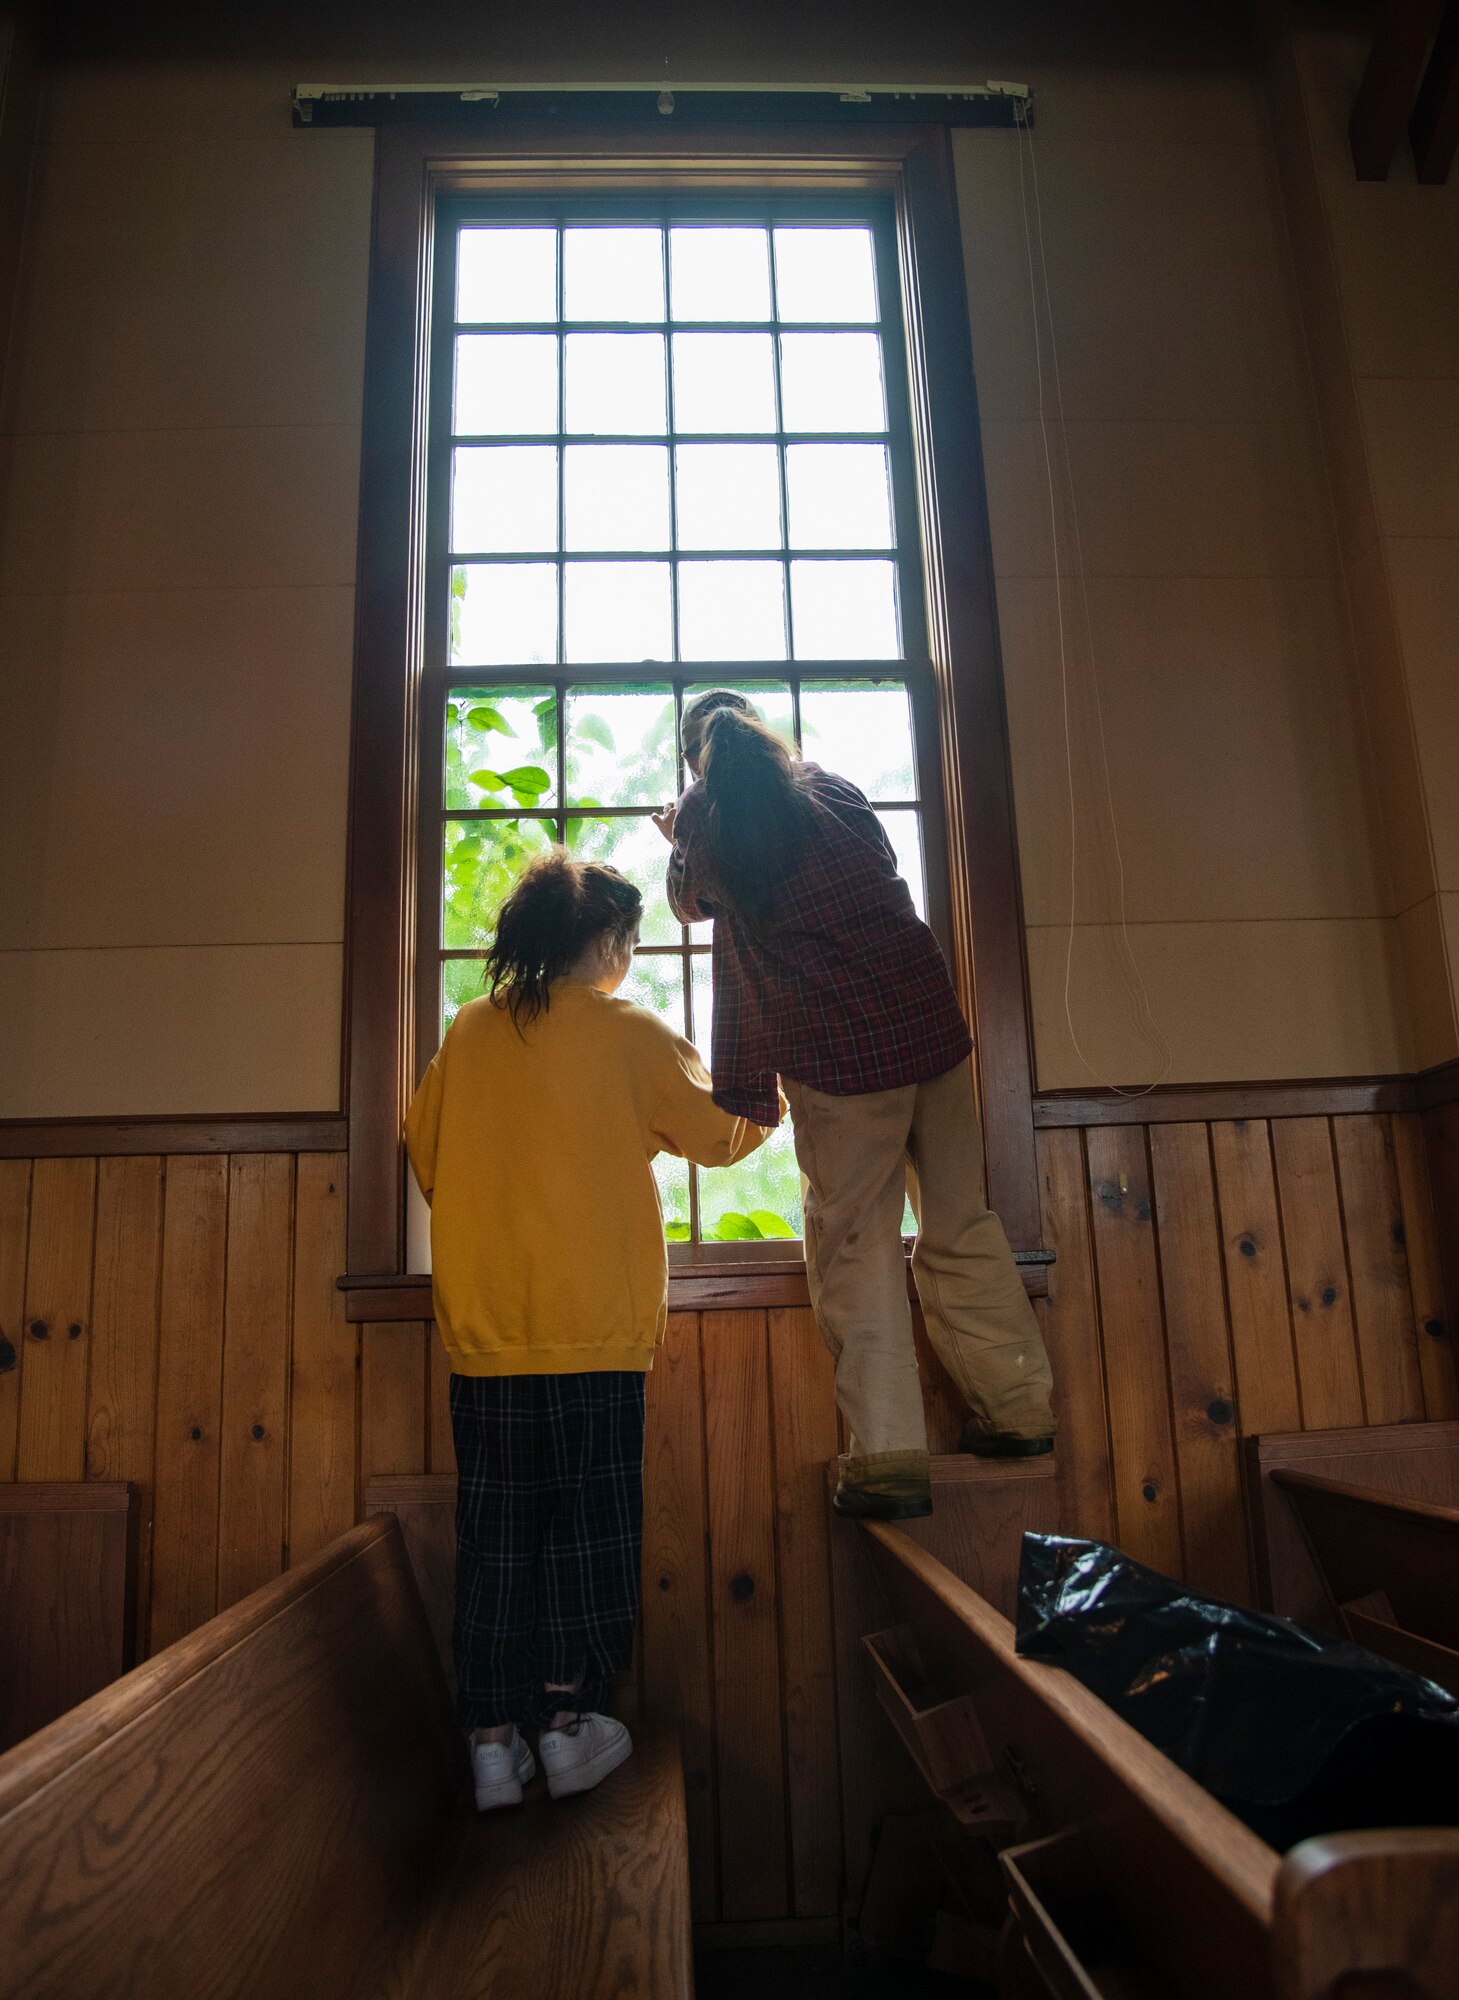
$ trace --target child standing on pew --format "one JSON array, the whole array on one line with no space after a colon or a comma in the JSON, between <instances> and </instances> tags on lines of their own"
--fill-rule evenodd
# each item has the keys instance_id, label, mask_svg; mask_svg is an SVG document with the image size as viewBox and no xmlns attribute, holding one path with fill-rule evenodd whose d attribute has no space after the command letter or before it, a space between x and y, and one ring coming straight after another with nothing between
<instances>
[{"instance_id":1,"label":"child standing on pew","mask_svg":"<svg viewBox=\"0 0 1459 2000\"><path fill-rule=\"evenodd\" d=\"M458 1012L409 1109L405 1130L412 1167L431 1208L434 1314L452 1363L450 1399L458 1473L456 1598L453 1637L460 1721L470 1735L478 1809L518 1803L537 1766L522 1731L534 1727L552 1797L591 1789L632 1752L628 1730L601 1712L612 1678L629 1665L639 1599L645 1377L666 1329L667 1265L663 1220L650 1161L662 1150L706 1166L729 1165L756 1149L766 1132L713 1104L709 1077L693 1047L653 1014L613 997L628 972L643 912L640 894L616 869L574 861L559 847L532 863L504 905L486 962L487 993Z\"/></svg>"}]
</instances>

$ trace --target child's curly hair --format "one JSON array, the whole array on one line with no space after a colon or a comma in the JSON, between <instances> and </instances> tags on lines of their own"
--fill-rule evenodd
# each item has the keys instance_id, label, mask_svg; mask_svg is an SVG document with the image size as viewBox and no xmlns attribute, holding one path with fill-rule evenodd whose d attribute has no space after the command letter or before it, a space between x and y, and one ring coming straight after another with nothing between
<instances>
[{"instance_id":1,"label":"child's curly hair","mask_svg":"<svg viewBox=\"0 0 1459 2000\"><path fill-rule=\"evenodd\" d=\"M626 955L632 948L643 909L641 893L618 870L599 864L574 860L561 846L555 846L530 863L502 907L485 964L487 991L494 1004L509 1010L519 1030L548 1008L551 985L597 944L606 961Z\"/></svg>"}]
</instances>

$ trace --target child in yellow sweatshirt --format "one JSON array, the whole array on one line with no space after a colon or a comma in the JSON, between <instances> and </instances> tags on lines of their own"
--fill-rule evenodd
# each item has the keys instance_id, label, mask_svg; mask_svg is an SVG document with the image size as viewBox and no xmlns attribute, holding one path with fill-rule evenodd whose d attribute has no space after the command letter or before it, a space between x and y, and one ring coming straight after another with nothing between
<instances>
[{"instance_id":1,"label":"child in yellow sweatshirt","mask_svg":"<svg viewBox=\"0 0 1459 2000\"><path fill-rule=\"evenodd\" d=\"M556 848L530 866L503 907L486 965L487 995L460 1010L411 1103L405 1127L412 1168L431 1207L434 1314L452 1364L450 1399L458 1471L456 1600L453 1639L461 1723L470 1732L478 1808L518 1803L537 1766L521 1729L535 1725L552 1796L590 1789L632 1752L627 1730L600 1712L611 1679L628 1664L639 1600L645 1378L666 1326L668 1261L652 1159L663 1150L711 1167L745 1158L767 1134L712 1103L710 1078L693 1047L653 1014L613 997L628 971L643 911L640 894L617 870L574 860Z\"/></svg>"}]
</instances>

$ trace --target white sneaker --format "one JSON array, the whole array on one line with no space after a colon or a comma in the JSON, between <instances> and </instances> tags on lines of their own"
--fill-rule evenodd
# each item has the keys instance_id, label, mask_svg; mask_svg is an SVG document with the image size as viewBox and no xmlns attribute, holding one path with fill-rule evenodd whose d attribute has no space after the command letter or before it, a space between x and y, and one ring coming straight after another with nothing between
<instances>
[{"instance_id":1,"label":"white sneaker","mask_svg":"<svg viewBox=\"0 0 1459 2000\"><path fill-rule=\"evenodd\" d=\"M536 1762L530 1747L515 1726L509 1743L484 1742L474 1732L471 1741L475 1801L478 1811L521 1803L524 1788L536 1775Z\"/></svg>"},{"instance_id":2,"label":"white sneaker","mask_svg":"<svg viewBox=\"0 0 1459 2000\"><path fill-rule=\"evenodd\" d=\"M538 1743L550 1795L555 1799L590 1790L628 1758L634 1745L624 1724L596 1712L587 1712L567 1728L542 1731Z\"/></svg>"}]
</instances>

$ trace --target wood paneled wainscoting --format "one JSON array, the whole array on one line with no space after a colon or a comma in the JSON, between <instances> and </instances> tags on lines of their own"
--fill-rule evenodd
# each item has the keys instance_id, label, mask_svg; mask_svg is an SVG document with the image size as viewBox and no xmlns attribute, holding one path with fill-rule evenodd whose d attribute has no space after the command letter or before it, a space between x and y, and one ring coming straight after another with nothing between
<instances>
[{"instance_id":1,"label":"wood paneled wainscoting","mask_svg":"<svg viewBox=\"0 0 1459 2000\"><path fill-rule=\"evenodd\" d=\"M452 1469L444 1354L427 1323L349 1324L336 1280L344 1265L346 1186L342 1153L249 1151L0 1160L0 1478L130 1480L142 1491L137 1652L155 1651L351 1526L368 1477ZM1415 1112L1054 1126L1047 1105L1037 1143L1046 1240L1058 1253L1041 1313L1054 1359L1062 1425L1057 1467L1062 1525L1117 1540L1140 1558L1215 1591L1248 1598L1252 1574L1239 1442L1244 1433L1459 1415L1424 1141ZM839 1443L829 1363L806 1309L677 1312L650 1382L644 1587L636 1698L642 1714L679 1723L685 1748L700 1922L830 1921L839 1913L842 1824L823 1466ZM926 1373L934 1450L954 1448L959 1410L931 1359Z\"/></svg>"}]
</instances>

